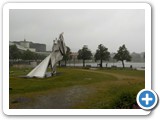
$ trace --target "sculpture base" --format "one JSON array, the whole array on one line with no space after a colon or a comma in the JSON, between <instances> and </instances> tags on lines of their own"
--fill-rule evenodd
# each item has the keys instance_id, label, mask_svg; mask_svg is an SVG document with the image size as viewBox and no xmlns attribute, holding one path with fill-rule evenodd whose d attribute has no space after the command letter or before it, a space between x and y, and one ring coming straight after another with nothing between
<instances>
[{"instance_id":1,"label":"sculpture base","mask_svg":"<svg viewBox=\"0 0 160 120\"><path fill-rule=\"evenodd\" d=\"M45 78L47 78L61 74L58 72L59 73L55 72L55 73L50 72L46 72L45 75L44 79ZM18 77L25 78L41 78L39 77L35 77L37 76L32 77L24 76L20 76Z\"/></svg>"},{"instance_id":2,"label":"sculpture base","mask_svg":"<svg viewBox=\"0 0 160 120\"><path fill-rule=\"evenodd\" d=\"M54 74L51 72L46 72L45 74L45 78L52 77Z\"/></svg>"}]
</instances>

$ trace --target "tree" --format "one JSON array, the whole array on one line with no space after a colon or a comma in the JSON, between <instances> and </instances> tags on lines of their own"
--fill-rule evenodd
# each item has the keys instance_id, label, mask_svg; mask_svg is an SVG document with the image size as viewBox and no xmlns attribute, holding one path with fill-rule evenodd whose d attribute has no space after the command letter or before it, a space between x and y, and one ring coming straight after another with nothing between
<instances>
[{"instance_id":1,"label":"tree","mask_svg":"<svg viewBox=\"0 0 160 120\"><path fill-rule=\"evenodd\" d=\"M65 55L64 53L63 59L65 62L65 67L66 65L68 60L72 58L71 57L70 54L71 56L71 51L69 47L67 45L67 50Z\"/></svg>"},{"instance_id":2,"label":"tree","mask_svg":"<svg viewBox=\"0 0 160 120\"><path fill-rule=\"evenodd\" d=\"M108 48L107 48L101 44L99 45L98 46L98 50L97 48L96 53L94 57L95 57L95 60L100 60L100 67L102 67L103 60L109 60L110 56L110 52L108 52Z\"/></svg>"},{"instance_id":3,"label":"tree","mask_svg":"<svg viewBox=\"0 0 160 120\"><path fill-rule=\"evenodd\" d=\"M40 60L44 60L47 56L48 55L38 54L37 53L38 58L36 59Z\"/></svg>"},{"instance_id":4,"label":"tree","mask_svg":"<svg viewBox=\"0 0 160 120\"><path fill-rule=\"evenodd\" d=\"M21 59L21 53L19 49L18 49L16 45L13 45L9 46L9 59L18 60L16 59Z\"/></svg>"},{"instance_id":5,"label":"tree","mask_svg":"<svg viewBox=\"0 0 160 120\"><path fill-rule=\"evenodd\" d=\"M85 60L87 60L91 59L92 55L91 51L85 46L83 48L78 51L78 56L77 57L78 59L82 59L83 61L83 67L85 67Z\"/></svg>"},{"instance_id":6,"label":"tree","mask_svg":"<svg viewBox=\"0 0 160 120\"><path fill-rule=\"evenodd\" d=\"M125 46L126 45L123 45L119 47L119 49L115 55L114 58L115 59L118 61L121 61L123 66L123 68L125 68L124 61L124 60L129 61L131 61L131 57L129 52Z\"/></svg>"},{"instance_id":7,"label":"tree","mask_svg":"<svg viewBox=\"0 0 160 120\"><path fill-rule=\"evenodd\" d=\"M36 60L36 54L32 52L29 50L25 51L23 53L22 59L25 60Z\"/></svg>"}]
</instances>

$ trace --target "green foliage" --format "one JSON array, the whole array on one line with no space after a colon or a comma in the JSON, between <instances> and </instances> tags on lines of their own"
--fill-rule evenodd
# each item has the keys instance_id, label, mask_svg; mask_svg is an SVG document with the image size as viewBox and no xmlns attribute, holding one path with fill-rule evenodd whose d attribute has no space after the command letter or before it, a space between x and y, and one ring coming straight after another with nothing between
<instances>
[{"instance_id":1,"label":"green foliage","mask_svg":"<svg viewBox=\"0 0 160 120\"><path fill-rule=\"evenodd\" d=\"M35 57L36 55L35 60L42 60L46 58L46 55L36 54Z\"/></svg>"},{"instance_id":2,"label":"green foliage","mask_svg":"<svg viewBox=\"0 0 160 120\"><path fill-rule=\"evenodd\" d=\"M103 59L104 60L109 60L110 56L110 52L108 52L108 48L107 48L101 44L98 46L98 50L97 48L96 53L94 57L95 57L95 60L100 60L101 61L100 66L101 68L102 66Z\"/></svg>"},{"instance_id":3,"label":"green foliage","mask_svg":"<svg viewBox=\"0 0 160 120\"><path fill-rule=\"evenodd\" d=\"M133 91L129 91L125 90L127 91L123 91L115 97L111 103L111 108L116 109L132 109L134 105L137 105L136 100L136 96L138 92Z\"/></svg>"},{"instance_id":4,"label":"green foliage","mask_svg":"<svg viewBox=\"0 0 160 120\"><path fill-rule=\"evenodd\" d=\"M82 59L83 61L83 67L85 67L85 60L87 60L91 59L92 55L91 51L86 47L84 46L83 48L78 51L78 56L77 57L78 59Z\"/></svg>"},{"instance_id":5,"label":"green foliage","mask_svg":"<svg viewBox=\"0 0 160 120\"><path fill-rule=\"evenodd\" d=\"M91 52L88 48L84 47L78 51L78 59L81 59L86 60L91 59L92 53Z\"/></svg>"},{"instance_id":6,"label":"green foliage","mask_svg":"<svg viewBox=\"0 0 160 120\"><path fill-rule=\"evenodd\" d=\"M102 82L105 80L116 80L116 78L114 76L102 74L100 73L95 74L91 72L80 71L82 70L80 69L76 69L58 68L57 72L58 71L63 75L58 75L53 77L47 78L41 79L43 78L29 78L31 79L16 77L19 76L23 76L27 74L30 70L31 69L18 69L12 68L9 70L14 72L10 72L10 86L13 90L9 92L12 94L20 93L24 93L36 91L42 91L50 89L60 88L72 86L77 85L85 85L89 84Z\"/></svg>"},{"instance_id":7,"label":"green foliage","mask_svg":"<svg viewBox=\"0 0 160 120\"><path fill-rule=\"evenodd\" d=\"M15 60L19 59L26 60L42 60L47 56L39 54L29 51L31 50L24 51L20 51L16 46L17 45L11 45L13 46L9 46L9 59Z\"/></svg>"},{"instance_id":8,"label":"green foliage","mask_svg":"<svg viewBox=\"0 0 160 120\"><path fill-rule=\"evenodd\" d=\"M9 59L14 59L12 60L21 59L22 55L22 54L19 49L18 49L16 45L13 45L9 46Z\"/></svg>"},{"instance_id":9,"label":"green foliage","mask_svg":"<svg viewBox=\"0 0 160 120\"><path fill-rule=\"evenodd\" d=\"M129 52L125 46L126 45L123 45L119 47L119 49L115 55L114 58L119 61L119 60L122 61L124 60L129 61L131 60L131 56L130 56Z\"/></svg>"},{"instance_id":10,"label":"green foliage","mask_svg":"<svg viewBox=\"0 0 160 120\"><path fill-rule=\"evenodd\" d=\"M114 58L115 59L118 61L122 61L123 69L125 67L124 64L124 60L129 61L131 61L131 57L129 52L125 46L126 45L123 45L119 47L119 49L115 55Z\"/></svg>"},{"instance_id":11,"label":"green foliage","mask_svg":"<svg viewBox=\"0 0 160 120\"><path fill-rule=\"evenodd\" d=\"M22 59L25 60L35 60L36 56L37 55L29 50L25 51L23 53Z\"/></svg>"}]
</instances>

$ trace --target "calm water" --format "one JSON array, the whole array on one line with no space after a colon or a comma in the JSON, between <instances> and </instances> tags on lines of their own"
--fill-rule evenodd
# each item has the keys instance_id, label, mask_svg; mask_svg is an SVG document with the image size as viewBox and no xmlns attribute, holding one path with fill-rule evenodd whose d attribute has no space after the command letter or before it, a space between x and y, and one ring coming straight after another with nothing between
<instances>
[{"instance_id":1,"label":"calm water","mask_svg":"<svg viewBox=\"0 0 160 120\"><path fill-rule=\"evenodd\" d=\"M144 68L145 67L145 63L141 63L129 62L125 62L125 67L130 67L132 65L133 68ZM117 62L115 63L107 63L107 67L110 67L114 65L115 66L119 67L123 67L121 62ZM77 66L78 67L83 66L83 63L74 63L76 64L71 63L66 65L69 66ZM98 66L96 65L100 63L85 63L85 65L91 65L91 67L96 67ZM104 67L106 67L106 63L104 61L103 66Z\"/></svg>"}]
</instances>

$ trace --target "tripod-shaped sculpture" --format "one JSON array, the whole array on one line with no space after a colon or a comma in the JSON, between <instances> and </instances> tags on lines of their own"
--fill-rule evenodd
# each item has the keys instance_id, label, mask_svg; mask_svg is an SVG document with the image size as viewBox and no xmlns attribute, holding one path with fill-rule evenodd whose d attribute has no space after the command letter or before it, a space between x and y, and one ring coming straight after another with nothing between
<instances>
[{"instance_id":1,"label":"tripod-shaped sculpture","mask_svg":"<svg viewBox=\"0 0 160 120\"><path fill-rule=\"evenodd\" d=\"M64 40L63 34L62 32L59 36L59 39L57 40L58 39L54 40L54 41L52 49L52 53L49 54L51 55L49 55L37 66L29 73L28 72L27 77L35 77L42 78L46 77L46 73L48 66L51 66L52 70L51 75L55 74L56 72L56 65L58 61L62 60L64 54L66 54L67 49L65 45Z\"/></svg>"}]
</instances>

